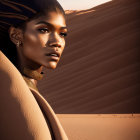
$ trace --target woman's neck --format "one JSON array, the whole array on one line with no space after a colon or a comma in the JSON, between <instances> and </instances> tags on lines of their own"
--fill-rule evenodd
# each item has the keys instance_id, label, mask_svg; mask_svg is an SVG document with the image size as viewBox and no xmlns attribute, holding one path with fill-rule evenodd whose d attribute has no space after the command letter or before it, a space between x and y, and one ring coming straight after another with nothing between
<instances>
[{"instance_id":1,"label":"woman's neck","mask_svg":"<svg viewBox=\"0 0 140 140\"><path fill-rule=\"evenodd\" d=\"M18 68L22 75L29 79L34 85L35 83L35 87L37 85L37 81L42 79L43 75L42 72L43 66L37 64L26 59L23 56L18 49Z\"/></svg>"}]
</instances>

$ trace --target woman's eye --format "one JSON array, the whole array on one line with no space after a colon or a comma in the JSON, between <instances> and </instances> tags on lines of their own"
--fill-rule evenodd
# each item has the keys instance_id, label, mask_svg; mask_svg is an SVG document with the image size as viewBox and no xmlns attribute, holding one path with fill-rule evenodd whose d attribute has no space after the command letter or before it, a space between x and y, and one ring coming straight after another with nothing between
<instances>
[{"instance_id":1,"label":"woman's eye","mask_svg":"<svg viewBox=\"0 0 140 140\"><path fill-rule=\"evenodd\" d=\"M62 37L66 37L67 35L67 33L62 33L64 32L60 33L60 34Z\"/></svg>"},{"instance_id":2,"label":"woman's eye","mask_svg":"<svg viewBox=\"0 0 140 140\"><path fill-rule=\"evenodd\" d=\"M46 28L42 28L37 30L41 33L46 33L50 31Z\"/></svg>"}]
</instances>

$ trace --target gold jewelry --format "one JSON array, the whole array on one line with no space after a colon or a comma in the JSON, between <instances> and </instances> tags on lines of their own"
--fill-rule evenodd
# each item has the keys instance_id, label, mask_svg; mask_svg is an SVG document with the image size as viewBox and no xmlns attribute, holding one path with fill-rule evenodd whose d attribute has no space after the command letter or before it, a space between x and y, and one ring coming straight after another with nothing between
<instances>
[{"instance_id":1,"label":"gold jewelry","mask_svg":"<svg viewBox=\"0 0 140 140\"><path fill-rule=\"evenodd\" d=\"M17 41L16 46L19 47L21 43L21 41Z\"/></svg>"},{"instance_id":2,"label":"gold jewelry","mask_svg":"<svg viewBox=\"0 0 140 140\"><path fill-rule=\"evenodd\" d=\"M41 80L43 78L43 74L45 73L42 72L40 73L35 70L32 70L28 68L24 68L23 71L24 74L29 77L36 80Z\"/></svg>"}]
</instances>

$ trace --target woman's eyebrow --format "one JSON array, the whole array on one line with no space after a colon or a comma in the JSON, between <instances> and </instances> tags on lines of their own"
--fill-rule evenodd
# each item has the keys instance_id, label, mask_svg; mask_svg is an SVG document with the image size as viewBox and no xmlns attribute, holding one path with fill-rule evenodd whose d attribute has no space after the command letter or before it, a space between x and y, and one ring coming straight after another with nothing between
<instances>
[{"instance_id":1,"label":"woman's eyebrow","mask_svg":"<svg viewBox=\"0 0 140 140\"><path fill-rule=\"evenodd\" d=\"M50 26L50 27L54 27L53 24L49 23L50 22L41 21L37 23L36 24L36 25L40 24L44 24ZM67 27L60 27L60 29L67 29Z\"/></svg>"}]
</instances>

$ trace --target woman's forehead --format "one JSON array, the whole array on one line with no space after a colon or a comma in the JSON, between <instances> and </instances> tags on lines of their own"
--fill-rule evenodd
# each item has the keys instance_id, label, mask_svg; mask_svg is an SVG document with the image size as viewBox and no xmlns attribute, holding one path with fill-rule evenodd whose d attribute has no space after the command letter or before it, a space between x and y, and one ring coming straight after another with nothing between
<instances>
[{"instance_id":1,"label":"woman's forehead","mask_svg":"<svg viewBox=\"0 0 140 140\"><path fill-rule=\"evenodd\" d=\"M0 0L0 11L2 14L0 16L0 29L2 32L2 37L4 37L7 33L7 29L9 29L13 24L16 27L21 27L19 26L25 25L25 28L27 24L35 18L38 18L38 13L40 13L45 10L45 11L49 12L53 11L63 13L61 14L65 17L65 13L63 8L61 6L57 0L11 0L7 1L3 0ZM65 22L65 18L64 19ZM0 36L1 38L1 34Z\"/></svg>"},{"instance_id":2,"label":"woman's forehead","mask_svg":"<svg viewBox=\"0 0 140 140\"><path fill-rule=\"evenodd\" d=\"M60 13L52 12L47 13L39 16L37 16L39 17L35 19L30 22L31 24L38 25L42 24L47 25L51 25L65 27L66 29L66 22L64 16Z\"/></svg>"}]
</instances>

